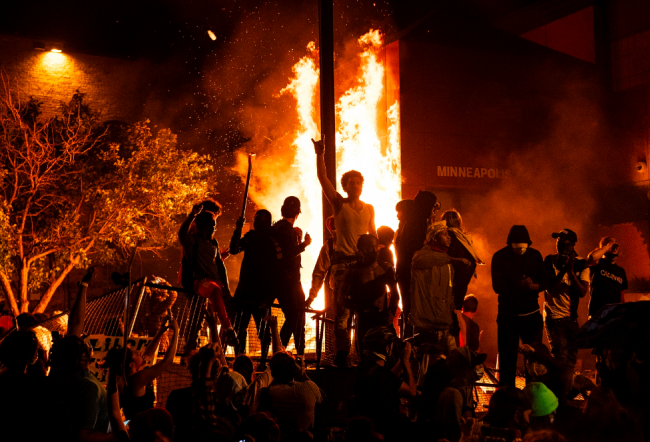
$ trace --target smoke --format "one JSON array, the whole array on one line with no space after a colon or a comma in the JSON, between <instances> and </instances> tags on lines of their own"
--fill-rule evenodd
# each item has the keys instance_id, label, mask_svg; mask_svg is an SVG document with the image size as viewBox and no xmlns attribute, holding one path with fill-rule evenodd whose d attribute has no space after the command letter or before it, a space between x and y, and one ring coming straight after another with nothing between
<instances>
[{"instance_id":1,"label":"smoke","mask_svg":"<svg viewBox=\"0 0 650 442\"><path fill-rule=\"evenodd\" d=\"M579 240L575 248L583 259L598 243L596 216L599 189L607 180L611 145L604 104L600 94L601 88L595 77L579 72L572 75L563 75L552 83L553 95L547 96L538 104L537 117L529 121L539 126L530 128L529 133L540 133L539 139L528 143L509 155L506 164L512 175L502 180L497 187L481 195L470 197L461 209L465 226L473 235L479 256L487 263L477 269L478 278L472 280L468 292L478 296L480 304L476 320L484 330L481 342L481 350L488 353L493 362L497 352L497 296L491 288L490 263L492 255L506 245L506 239L511 226L517 224L526 225L534 247L544 255L556 253L555 241L550 234L568 227L576 232ZM586 322L588 297L581 300L580 323ZM549 68L537 80L541 82L548 81ZM540 294L540 306L545 301Z\"/></svg>"}]
</instances>

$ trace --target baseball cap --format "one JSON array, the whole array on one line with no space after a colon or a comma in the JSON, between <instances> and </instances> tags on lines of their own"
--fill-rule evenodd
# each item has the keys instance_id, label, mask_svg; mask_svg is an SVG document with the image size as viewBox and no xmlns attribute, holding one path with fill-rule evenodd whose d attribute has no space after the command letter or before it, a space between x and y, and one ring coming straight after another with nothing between
<instances>
[{"instance_id":1,"label":"baseball cap","mask_svg":"<svg viewBox=\"0 0 650 442\"><path fill-rule=\"evenodd\" d=\"M575 232L569 229L564 229L561 231L556 233L552 233L552 238L556 239L559 238L562 240L567 240L571 242L576 243L578 242L577 235Z\"/></svg>"},{"instance_id":2,"label":"baseball cap","mask_svg":"<svg viewBox=\"0 0 650 442\"><path fill-rule=\"evenodd\" d=\"M297 197L293 196L289 196L284 200L283 204L283 208L293 209L293 210L299 212L297 213L301 213L301 203L299 199Z\"/></svg>"}]
</instances>

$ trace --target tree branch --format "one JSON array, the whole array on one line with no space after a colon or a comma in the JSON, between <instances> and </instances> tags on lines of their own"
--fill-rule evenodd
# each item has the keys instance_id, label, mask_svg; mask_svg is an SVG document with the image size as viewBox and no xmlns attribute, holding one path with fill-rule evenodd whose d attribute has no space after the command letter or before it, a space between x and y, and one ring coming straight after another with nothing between
<instances>
[{"instance_id":1,"label":"tree branch","mask_svg":"<svg viewBox=\"0 0 650 442\"><path fill-rule=\"evenodd\" d=\"M34 313L42 313L44 312L55 293L58 288L70 272L80 261L80 255L78 254L72 258L56 279L51 283L34 310ZM91 249L94 244L94 239L89 244L82 252L86 253Z\"/></svg>"},{"instance_id":2,"label":"tree branch","mask_svg":"<svg viewBox=\"0 0 650 442\"><path fill-rule=\"evenodd\" d=\"M8 276L2 271L0 271L0 282L2 285L3 290L6 296L9 301L11 308L14 317L19 315L20 313L16 299L11 286L11 282Z\"/></svg>"}]
</instances>

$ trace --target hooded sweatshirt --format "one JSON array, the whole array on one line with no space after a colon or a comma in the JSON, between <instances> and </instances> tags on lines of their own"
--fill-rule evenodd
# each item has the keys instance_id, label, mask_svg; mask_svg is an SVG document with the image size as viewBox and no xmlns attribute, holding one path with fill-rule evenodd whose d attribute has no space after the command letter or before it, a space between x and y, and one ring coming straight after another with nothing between
<instances>
[{"instance_id":1,"label":"hooded sweatshirt","mask_svg":"<svg viewBox=\"0 0 650 442\"><path fill-rule=\"evenodd\" d=\"M541 253L535 249L528 247L523 255L519 255L512 249L512 244L524 243L532 245L526 226L515 226L511 228L507 241L508 245L493 255L491 268L493 289L498 294L499 314L514 315L526 315L539 310L538 297L540 292L545 290L547 286L547 278ZM520 285L521 281L527 277L540 286L538 290L530 290Z\"/></svg>"},{"instance_id":2,"label":"hooded sweatshirt","mask_svg":"<svg viewBox=\"0 0 650 442\"><path fill-rule=\"evenodd\" d=\"M448 329L452 322L452 314L454 308L452 286L454 272L451 262L451 257L444 253L432 250L429 245L425 245L422 249L415 254L412 261L411 277L411 300L412 304L409 319L410 325L435 330L443 330Z\"/></svg>"},{"instance_id":3,"label":"hooded sweatshirt","mask_svg":"<svg viewBox=\"0 0 650 442\"><path fill-rule=\"evenodd\" d=\"M428 222L431 212L437 201L437 197L432 193L428 191L419 191L413 201L412 210L405 214L406 218L395 239L395 243L397 258L396 271L398 280L410 279L412 259L415 253L421 249L426 237Z\"/></svg>"}]
</instances>

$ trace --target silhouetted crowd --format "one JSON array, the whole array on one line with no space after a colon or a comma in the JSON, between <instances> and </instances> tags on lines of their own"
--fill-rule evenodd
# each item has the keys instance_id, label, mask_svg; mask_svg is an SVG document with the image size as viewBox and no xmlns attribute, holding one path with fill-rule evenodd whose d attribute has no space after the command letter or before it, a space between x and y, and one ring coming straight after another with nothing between
<instances>
[{"instance_id":1,"label":"silhouetted crowd","mask_svg":"<svg viewBox=\"0 0 650 442\"><path fill-rule=\"evenodd\" d=\"M213 199L197 204L178 230L182 253L179 282L190 296L205 298L209 343L198 348L198 328L189 331L183 360L192 377L192 386L172 391L165 404L154 405L157 396L152 386L172 364L179 345L179 327L170 309L155 311L157 329L146 349L112 348L104 359L108 374L105 386L88 370L93 350L83 341L87 288L93 277L92 269L79 283L79 292L68 317L67 333L52 343L52 334L27 312L18 316L0 338L0 439L4 441L54 440L85 441L383 441L650 441L648 336L613 335L592 347L598 363L595 380L576 374L579 300L589 295L589 315L593 324L626 299L627 275L617 262L621 247L614 237L606 237L584 260L576 254L577 233L567 228L553 234L558 252L544 257L533 245L524 225L512 225L504 247L491 257L492 286L498 297L498 369L484 367L487 355L481 352L481 327L475 320L480 300L467 291L478 265L484 265L458 211L452 209L438 215L440 204L433 193L421 190L414 199L400 201L396 207L399 226L396 232L385 226L376 229L374 207L361 200L364 178L358 171L347 171L341 177L342 196L326 175L323 141L315 142L318 178L334 214L325 222L331 234L321 247L307 296L301 282L301 255L313 241L297 226L302 204L294 195L286 198L281 208L282 219L274 223L269 210L256 211L251 229L244 233L246 219L238 219L227 251L223 251L214 237L221 206ZM305 314L322 289L325 297L325 317L333 324L335 345L334 359L320 372L307 369L305 358ZM253 319L264 356L272 346L270 361L262 356L257 364L246 354L249 319ZM224 259L243 252L238 286L231 295ZM479 389L492 392L487 414L477 412ZM285 318L281 328L270 307L277 301ZM336 425L321 417L325 413L343 415ZM517 382L517 359L522 353L525 367ZM329 404L343 389L348 389L345 400ZM232 346L236 359L227 361L225 347ZM166 352L162 359L154 357L161 344ZM542 310L537 302L540 292L545 296ZM551 349L542 342L545 329ZM285 351L292 340L295 352Z\"/></svg>"}]
</instances>

